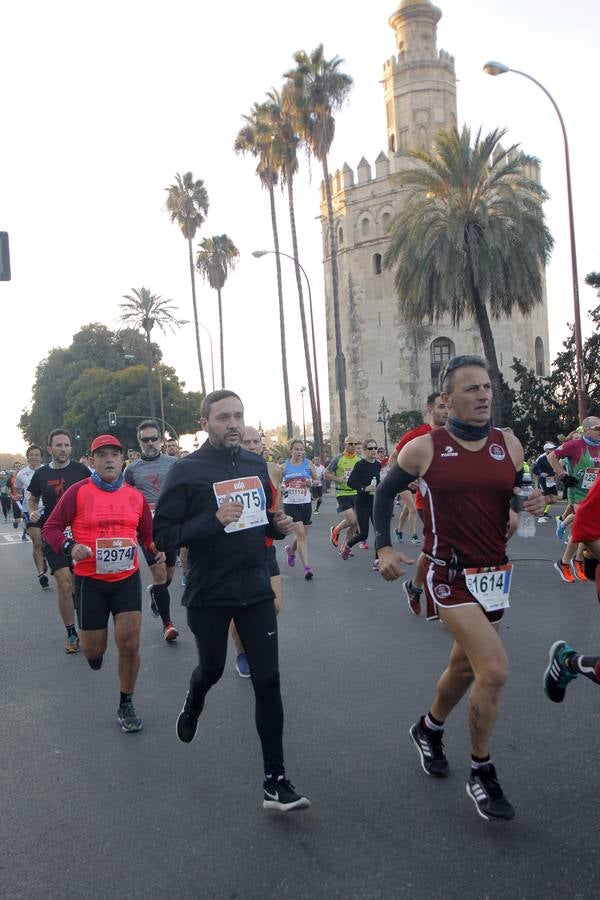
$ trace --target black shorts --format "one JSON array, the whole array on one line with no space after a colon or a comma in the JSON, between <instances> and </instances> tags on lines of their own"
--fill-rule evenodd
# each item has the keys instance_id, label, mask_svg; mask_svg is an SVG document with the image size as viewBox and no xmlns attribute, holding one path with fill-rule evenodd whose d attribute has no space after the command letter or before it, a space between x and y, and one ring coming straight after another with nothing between
<instances>
[{"instance_id":1,"label":"black shorts","mask_svg":"<svg viewBox=\"0 0 600 900\"><path fill-rule=\"evenodd\" d=\"M270 577L274 577L280 575L280 571L277 559L275 545L266 546L267 563Z\"/></svg>"},{"instance_id":2,"label":"black shorts","mask_svg":"<svg viewBox=\"0 0 600 900\"><path fill-rule=\"evenodd\" d=\"M312 517L312 504L310 503L294 504L284 504L284 510L285 514L291 517L294 522L301 522L306 525L308 525Z\"/></svg>"},{"instance_id":3,"label":"black shorts","mask_svg":"<svg viewBox=\"0 0 600 900\"><path fill-rule=\"evenodd\" d=\"M320 486L313 486L311 490L312 490L312 496L313 500L317 500L323 496L323 487L319 485Z\"/></svg>"},{"instance_id":4,"label":"black shorts","mask_svg":"<svg viewBox=\"0 0 600 900\"><path fill-rule=\"evenodd\" d=\"M123 612L141 612L142 606L142 595L140 574L138 569L133 575L118 581L103 581L94 577L75 576L75 596L78 624L80 630L101 630L106 629L110 614L115 616Z\"/></svg>"},{"instance_id":5,"label":"black shorts","mask_svg":"<svg viewBox=\"0 0 600 900\"><path fill-rule=\"evenodd\" d=\"M336 499L337 499L337 512L341 513L354 508L355 503L356 499L356 495L347 496L343 495L338 495Z\"/></svg>"},{"instance_id":6,"label":"black shorts","mask_svg":"<svg viewBox=\"0 0 600 900\"><path fill-rule=\"evenodd\" d=\"M22 518L22 512L21 508L17 502L13 500L12 505L13 519L16 521Z\"/></svg>"},{"instance_id":7,"label":"black shorts","mask_svg":"<svg viewBox=\"0 0 600 900\"><path fill-rule=\"evenodd\" d=\"M49 566L51 574L54 575L57 570L67 568L72 570L73 564L72 558L62 553L56 553L51 546L42 539L42 545L43 555Z\"/></svg>"},{"instance_id":8,"label":"black shorts","mask_svg":"<svg viewBox=\"0 0 600 900\"><path fill-rule=\"evenodd\" d=\"M177 550L170 550L166 552L166 567L173 567L176 565L177 555ZM155 554L145 548L141 548L144 556L148 565L151 566L155 564Z\"/></svg>"}]
</instances>

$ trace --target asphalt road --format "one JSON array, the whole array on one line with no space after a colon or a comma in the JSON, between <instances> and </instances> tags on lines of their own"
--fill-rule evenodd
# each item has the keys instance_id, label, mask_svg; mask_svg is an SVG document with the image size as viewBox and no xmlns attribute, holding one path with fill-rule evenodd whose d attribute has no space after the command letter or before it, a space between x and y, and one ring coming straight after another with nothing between
<instances>
[{"instance_id":1,"label":"asphalt road","mask_svg":"<svg viewBox=\"0 0 600 900\"><path fill-rule=\"evenodd\" d=\"M157 621L144 615L141 670L135 704L144 721L144 732L125 736L115 724L118 688L114 647L110 647L103 670L93 673L81 655L67 657L54 593L39 590L27 545L12 541L13 529L0 524L0 676L3 696L0 719L0 897L7 898L207 898L211 900L435 898L568 898L582 900L600 896L597 811L598 689L583 677L569 687L565 704L552 705L540 688L549 644L562 637L581 650L598 653L600 612L592 584L564 585L550 566L559 548L551 526L540 527L535 540L513 540L510 552L516 563L511 609L502 628L512 664L492 751L505 792L518 810L512 823L486 823L465 793L469 756L464 702L447 723L445 743L453 775L442 782L425 777L407 731L426 708L449 649L450 637L439 623L429 624L410 615L399 586L386 584L371 568L371 552L356 550L356 557L343 563L328 543L328 526L334 520L333 499L328 496L310 534L315 581L306 584L299 570L284 570L284 607L279 624L287 773L314 804L308 812L284 815L261 810L261 755L254 727L252 686L235 674L232 644L224 677L209 695L196 739L189 747L176 741L174 726L195 660L195 648L178 603L182 588L174 587L175 620L182 630L178 645L165 645Z\"/></svg>"}]
</instances>

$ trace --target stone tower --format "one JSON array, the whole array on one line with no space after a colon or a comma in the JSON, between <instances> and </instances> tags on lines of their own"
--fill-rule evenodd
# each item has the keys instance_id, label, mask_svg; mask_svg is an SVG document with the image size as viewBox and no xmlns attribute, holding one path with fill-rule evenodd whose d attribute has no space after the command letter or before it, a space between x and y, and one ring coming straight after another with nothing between
<instances>
[{"instance_id":1,"label":"stone tower","mask_svg":"<svg viewBox=\"0 0 600 900\"><path fill-rule=\"evenodd\" d=\"M392 272L383 269L383 257L388 244L387 231L393 217L402 209L403 193L390 177L408 164L401 152L415 148L430 148L436 131L457 125L455 59L443 50L437 51L437 24L443 13L428 0L403 0L388 22L395 32L397 55L385 62L383 72L387 154L381 151L373 168L363 156L354 172L347 163L331 177L336 232L338 240L338 259L342 345L346 363L346 399L349 430L361 437L371 434L382 443L383 429L376 421L381 400L384 396L391 413L414 409L423 411L427 395L439 386L439 374L448 358L458 353L483 353L478 328L472 320L464 319L458 330L443 320L433 324L409 325L401 317L394 291ZM549 372L547 306L545 299L527 319L517 314L492 324L499 364L506 380L512 382L511 360L516 356L540 375ZM327 212L324 184L321 185L321 198L330 394L330 434L335 449L339 430L339 410L334 365L335 355ZM528 175L539 180L539 169L533 168Z\"/></svg>"}]
</instances>

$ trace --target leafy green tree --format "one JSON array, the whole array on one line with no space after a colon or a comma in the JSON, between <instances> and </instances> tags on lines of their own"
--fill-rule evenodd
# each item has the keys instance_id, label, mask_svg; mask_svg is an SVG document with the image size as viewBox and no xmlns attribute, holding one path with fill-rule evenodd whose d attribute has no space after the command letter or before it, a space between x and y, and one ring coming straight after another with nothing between
<instances>
[{"instance_id":1,"label":"leafy green tree","mask_svg":"<svg viewBox=\"0 0 600 900\"><path fill-rule=\"evenodd\" d=\"M460 134L456 129L438 132L431 151L415 150L407 154L414 164L397 175L399 185L408 189L406 203L391 225L389 246L384 261L386 267L395 269L394 282L402 315L411 322L434 321L447 315L456 327L467 317L472 317L478 326L494 390L494 422L502 425L502 386L490 318L510 317L515 308L525 316L543 299L543 270L553 246L553 239L545 223L542 202L548 197L541 185L527 174L527 167L538 161L518 151L517 144L505 151L499 143L507 131L496 129L482 139L479 131L472 147L470 129L465 126Z\"/></svg>"},{"instance_id":2,"label":"leafy green tree","mask_svg":"<svg viewBox=\"0 0 600 900\"><path fill-rule=\"evenodd\" d=\"M279 310L280 339L287 436L290 440L293 428L288 373L281 265L274 189L278 182L279 172L279 150L269 105L265 103L259 104L255 103L249 115L243 117L245 124L239 132L235 140L234 149L236 153L250 153L257 161L256 173L262 185L269 193L269 197L276 269Z\"/></svg>"},{"instance_id":3,"label":"leafy green tree","mask_svg":"<svg viewBox=\"0 0 600 900\"><path fill-rule=\"evenodd\" d=\"M335 135L335 120L334 113L342 107L348 96L353 83L352 78L340 70L343 60L336 56L329 60L325 58L324 48L322 43L309 54L300 50L293 55L297 67L284 74L289 83L284 95L296 120L298 130L310 154L314 155L322 164L328 214L329 245L332 285L332 298L336 352L337 382L340 410L340 430L342 436L347 434L347 417L345 395L345 376L339 305L339 279L337 261L337 241L331 187L328 166L328 155Z\"/></svg>"},{"instance_id":4,"label":"leafy green tree","mask_svg":"<svg viewBox=\"0 0 600 900\"><path fill-rule=\"evenodd\" d=\"M407 410L409 411L398 412L391 415L388 420L387 425L387 432L393 442L397 443L406 432L423 424L423 418L421 412L417 410Z\"/></svg>"},{"instance_id":5,"label":"leafy green tree","mask_svg":"<svg viewBox=\"0 0 600 900\"><path fill-rule=\"evenodd\" d=\"M198 360L202 394L206 396L206 389L201 351L196 292L195 273L192 248L192 242L197 231L204 222L208 211L209 203L207 191L202 180L195 181L191 172L187 172L182 176L176 172L175 183L166 188L168 194L167 201L167 208L172 222L177 222L188 245L189 266Z\"/></svg>"},{"instance_id":6,"label":"leafy green tree","mask_svg":"<svg viewBox=\"0 0 600 900\"><path fill-rule=\"evenodd\" d=\"M159 295L154 294L148 289L143 287L139 289L132 289L132 294L124 295L125 302L120 304L121 312L121 321L127 326L144 333L146 343L145 352L145 359L150 415L155 418L156 412L155 398L153 384L153 363L151 333L156 325L164 335L167 329L174 331L179 327L181 323L174 314L173 301L164 299Z\"/></svg>"},{"instance_id":7,"label":"leafy green tree","mask_svg":"<svg viewBox=\"0 0 600 900\"><path fill-rule=\"evenodd\" d=\"M207 279L211 288L217 291L220 335L221 387L225 388L224 343L224 337L221 293L227 279L228 272L233 269L239 257L239 251L233 241L225 234L203 239L196 260L196 267L203 277Z\"/></svg>"}]
</instances>

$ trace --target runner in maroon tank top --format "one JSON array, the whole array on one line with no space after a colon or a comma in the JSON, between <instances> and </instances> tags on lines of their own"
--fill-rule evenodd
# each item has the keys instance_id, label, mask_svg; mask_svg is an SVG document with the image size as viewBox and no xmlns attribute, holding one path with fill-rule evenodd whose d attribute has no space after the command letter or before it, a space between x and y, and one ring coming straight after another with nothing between
<instances>
[{"instance_id":1,"label":"runner in maroon tank top","mask_svg":"<svg viewBox=\"0 0 600 900\"><path fill-rule=\"evenodd\" d=\"M390 524L394 496L417 476L423 497L425 534L425 554L429 561L426 582L428 618L441 618L454 639L447 668L440 677L431 710L410 728L410 735L418 751L424 771L433 777L447 777L449 768L442 741L444 721L468 690L468 713L471 741L471 770L466 790L484 819L511 819L515 812L499 785L489 754L489 743L497 715L501 690L508 676L508 659L496 628L508 603L511 569L506 563L506 545L510 530L510 502L522 475L523 449L515 436L490 426L492 389L485 361L479 357L462 356L451 359L442 378L442 398L450 411L446 426L409 442L399 454L398 461L376 493L375 518L381 575L390 582L403 575L402 564L412 562L391 547ZM538 516L545 503L541 492L535 492L524 504L527 511Z\"/></svg>"}]
</instances>

